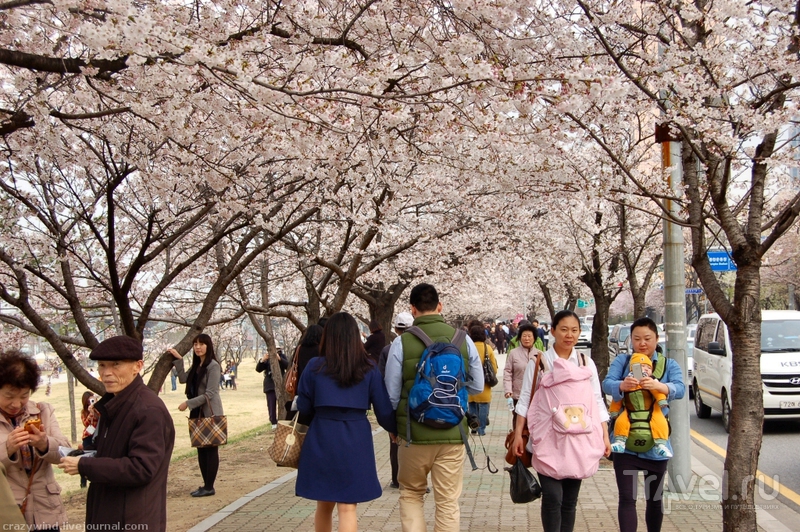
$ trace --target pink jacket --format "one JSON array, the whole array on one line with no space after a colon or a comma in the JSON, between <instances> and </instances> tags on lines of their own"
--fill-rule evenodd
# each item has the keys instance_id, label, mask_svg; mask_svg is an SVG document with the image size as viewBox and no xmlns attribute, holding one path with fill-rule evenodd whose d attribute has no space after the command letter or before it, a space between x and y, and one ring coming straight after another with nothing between
<instances>
[{"instance_id":1,"label":"pink jacket","mask_svg":"<svg viewBox=\"0 0 800 532\"><path fill-rule=\"evenodd\" d=\"M505 394L510 393L516 401L519 397L524 374L529 360L534 360L540 351L531 346L530 350L522 346L519 346L510 351L507 357L504 369L503 381Z\"/></svg>"},{"instance_id":2,"label":"pink jacket","mask_svg":"<svg viewBox=\"0 0 800 532\"><path fill-rule=\"evenodd\" d=\"M35 474L27 504L25 517L28 524L46 528L63 525L67 518L60 494L61 486L56 482L52 464L56 464L60 462L59 446L70 446L69 441L60 431L58 424L53 414L53 407L49 404L30 401L26 405L26 412L21 413L20 424L30 417L39 417L42 421L42 428L48 436L49 446L48 452L42 456L34 449L34 454L43 460ZM4 416L0 414L0 462L6 469L8 480L17 503L22 503L28 483L28 476L21 464L20 452L15 453L13 460L8 456L6 442L9 433L13 430L13 426Z\"/></svg>"}]
</instances>

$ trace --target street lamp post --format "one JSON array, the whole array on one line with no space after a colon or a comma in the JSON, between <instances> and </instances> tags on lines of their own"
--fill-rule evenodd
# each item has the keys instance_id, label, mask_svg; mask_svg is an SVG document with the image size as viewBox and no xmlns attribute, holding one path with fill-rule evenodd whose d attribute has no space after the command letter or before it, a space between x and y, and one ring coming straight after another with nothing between
<instances>
[{"instance_id":1,"label":"street lamp post","mask_svg":"<svg viewBox=\"0 0 800 532\"><path fill-rule=\"evenodd\" d=\"M688 384L686 347L684 245L682 228L665 217L663 224L664 262L664 285L667 346L667 357L677 361L681 368L684 383ZM668 466L670 491L682 493L691 485L691 454L689 428L689 411L688 392L682 399L670 401L670 422L672 429L671 439L674 455ZM668 175L669 184L672 194L675 198L682 196L682 176L681 141L670 134L668 127L666 124L656 127L656 141L661 143L663 167L671 169ZM679 205L675 201L667 200L666 205L670 216L679 216Z\"/></svg>"}]
</instances>

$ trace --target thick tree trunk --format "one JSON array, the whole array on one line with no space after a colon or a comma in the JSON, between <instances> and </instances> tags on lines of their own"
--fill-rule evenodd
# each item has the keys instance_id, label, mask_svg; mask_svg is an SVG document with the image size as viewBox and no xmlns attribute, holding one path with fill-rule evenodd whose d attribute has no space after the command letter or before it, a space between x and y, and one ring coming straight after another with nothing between
<instances>
[{"instance_id":1,"label":"thick tree trunk","mask_svg":"<svg viewBox=\"0 0 800 532\"><path fill-rule=\"evenodd\" d=\"M763 417L763 404L760 362L761 348L761 314L759 305L760 283L760 265L743 266L737 271L735 292L732 312L726 321L730 335L733 361L732 398L727 398L730 402L730 431L725 462L725 474L723 488L723 530L733 532L753 531L757 529L754 501L754 491L757 467L762 441Z\"/></svg>"},{"instance_id":2,"label":"thick tree trunk","mask_svg":"<svg viewBox=\"0 0 800 532\"><path fill-rule=\"evenodd\" d=\"M611 302L605 295L600 297L594 293L595 303L595 313L592 328L592 341L591 356L597 368L599 378L601 382L606 376L610 362L608 344L608 319Z\"/></svg>"},{"instance_id":3,"label":"thick tree trunk","mask_svg":"<svg viewBox=\"0 0 800 532\"><path fill-rule=\"evenodd\" d=\"M592 326L592 349L591 347L592 358L597 367L599 377L601 381L605 376L607 372L609 364L608 339L608 319L609 309L613 299L604 289L602 281L602 273L599 271L593 271L585 270L584 274L579 278L590 289L595 300L595 314ZM596 261L598 265L600 261Z\"/></svg>"}]
</instances>

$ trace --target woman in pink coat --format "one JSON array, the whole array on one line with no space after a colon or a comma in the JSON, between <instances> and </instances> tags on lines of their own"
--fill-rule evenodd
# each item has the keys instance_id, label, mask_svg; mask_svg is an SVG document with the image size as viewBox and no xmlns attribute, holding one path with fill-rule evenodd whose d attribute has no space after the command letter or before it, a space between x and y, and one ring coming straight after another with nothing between
<instances>
[{"instance_id":1,"label":"woman in pink coat","mask_svg":"<svg viewBox=\"0 0 800 532\"><path fill-rule=\"evenodd\" d=\"M66 521L66 513L60 497L61 488L56 481L52 466L60 462L59 446L69 447L68 439L61 433L50 404L30 401L30 396L38 386L40 371L34 360L18 351L0 352L0 426L0 462L6 469L9 482L17 504L25 508L24 515L27 523L37 530L58 530Z\"/></svg>"},{"instance_id":2,"label":"woman in pink coat","mask_svg":"<svg viewBox=\"0 0 800 532\"><path fill-rule=\"evenodd\" d=\"M505 397L512 400L514 407L519 399L522 384L523 376L530 360L535 360L537 355L542 352L533 347L537 337L535 327L528 323L519 327L518 331L518 335L520 339L520 345L509 352L504 369L503 383L504 387ZM516 420L516 412L513 416L512 428Z\"/></svg>"}]
</instances>

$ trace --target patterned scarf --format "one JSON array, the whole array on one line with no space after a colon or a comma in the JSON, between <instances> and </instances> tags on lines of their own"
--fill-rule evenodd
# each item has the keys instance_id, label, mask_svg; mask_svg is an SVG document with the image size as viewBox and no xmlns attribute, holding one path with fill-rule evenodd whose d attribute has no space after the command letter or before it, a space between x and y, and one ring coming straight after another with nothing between
<instances>
[{"instance_id":1,"label":"patterned scarf","mask_svg":"<svg viewBox=\"0 0 800 532\"><path fill-rule=\"evenodd\" d=\"M26 472L30 475L33 468L34 458L32 445L24 445L19 448L21 463ZM15 428L24 422L21 418L21 414L11 419L12 424Z\"/></svg>"}]
</instances>

